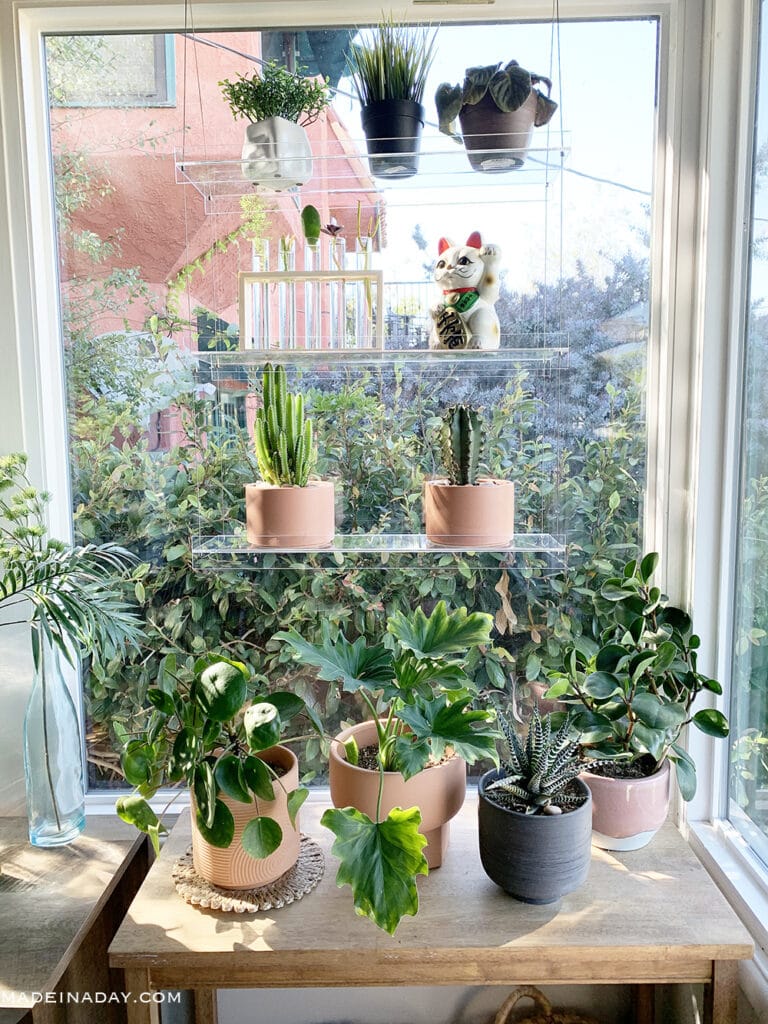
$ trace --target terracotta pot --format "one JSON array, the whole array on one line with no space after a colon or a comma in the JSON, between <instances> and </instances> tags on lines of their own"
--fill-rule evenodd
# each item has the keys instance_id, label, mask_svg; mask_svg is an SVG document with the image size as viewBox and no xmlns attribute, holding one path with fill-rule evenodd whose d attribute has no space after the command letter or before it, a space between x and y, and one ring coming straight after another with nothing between
<instances>
[{"instance_id":1,"label":"terracotta pot","mask_svg":"<svg viewBox=\"0 0 768 1024\"><path fill-rule=\"evenodd\" d=\"M586 881L591 861L591 834L592 812L590 791L583 781L575 780L586 800L579 808L557 815L529 815L500 806L485 795L486 787L500 776L499 769L493 769L481 777L478 788L478 815L480 855L484 870L493 881L513 897L525 903L540 904L552 903L581 886Z\"/></svg>"},{"instance_id":2,"label":"terracotta pot","mask_svg":"<svg viewBox=\"0 0 768 1024\"><path fill-rule=\"evenodd\" d=\"M499 110L491 96L486 93L479 103L462 107L459 116L465 147L470 164L476 170L488 173L502 173L522 166L531 142L537 108L537 93L533 89L528 98L516 111L506 112Z\"/></svg>"},{"instance_id":3,"label":"terracotta pot","mask_svg":"<svg viewBox=\"0 0 768 1024\"><path fill-rule=\"evenodd\" d=\"M249 804L232 800L221 793L220 798L232 812L235 822L235 831L232 843L228 848L213 847L203 838L195 824L195 802L192 796L192 844L194 869L199 875L218 887L230 889L251 889L268 884L280 877L295 864L299 856L300 838L298 816L295 828L291 823L287 807L287 793L297 788L299 780L298 762L292 751L281 745L260 752L257 756L261 759L286 770L279 783L274 782L275 800L267 801L256 798ZM258 816L267 816L274 819L281 827L283 834L281 846L266 858L254 859L242 848L241 837L246 824Z\"/></svg>"},{"instance_id":4,"label":"terracotta pot","mask_svg":"<svg viewBox=\"0 0 768 1024\"><path fill-rule=\"evenodd\" d=\"M303 549L331 545L335 534L334 487L332 481L310 481L305 487L291 486L276 486L260 482L245 485L245 494L247 537L249 544L260 547L291 548Z\"/></svg>"},{"instance_id":5,"label":"terracotta pot","mask_svg":"<svg viewBox=\"0 0 768 1024\"><path fill-rule=\"evenodd\" d=\"M408 808L418 806L422 816L421 833L429 842L424 851L430 870L441 865L449 841L449 822L458 812L463 804L466 791L466 763L462 758L455 756L448 760L424 770L406 781L399 772L385 772L381 814L384 818L393 807ZM379 782L379 772L350 765L344 757L343 743L353 736L360 748L378 744L375 722L368 721L341 731L330 746L329 773L331 798L335 807L354 807L375 820Z\"/></svg>"},{"instance_id":6,"label":"terracotta pot","mask_svg":"<svg viewBox=\"0 0 768 1024\"><path fill-rule=\"evenodd\" d=\"M426 536L431 543L448 546L477 547L506 547L510 543L514 533L514 483L506 480L482 479L477 485L453 485L444 480L425 481L424 490L424 512Z\"/></svg>"},{"instance_id":7,"label":"terracotta pot","mask_svg":"<svg viewBox=\"0 0 768 1024\"><path fill-rule=\"evenodd\" d=\"M669 761L664 761L653 775L637 779L609 778L585 772L580 776L591 790L593 799L592 840L595 845L603 849L624 851L640 849L648 844L666 819L669 807L671 774Z\"/></svg>"}]
</instances>

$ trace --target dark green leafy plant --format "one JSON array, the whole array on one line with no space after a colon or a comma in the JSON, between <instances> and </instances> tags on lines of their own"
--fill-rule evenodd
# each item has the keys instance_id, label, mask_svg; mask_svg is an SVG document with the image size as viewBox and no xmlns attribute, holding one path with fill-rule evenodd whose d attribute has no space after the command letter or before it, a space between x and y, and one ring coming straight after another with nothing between
<instances>
[{"instance_id":1,"label":"dark green leafy plant","mask_svg":"<svg viewBox=\"0 0 768 1024\"><path fill-rule=\"evenodd\" d=\"M276 634L301 661L318 669L318 679L340 682L343 693L359 692L377 728L380 784L376 822L354 808L327 810L321 821L337 836L333 851L342 860L336 883L351 885L357 911L371 918L377 925L392 934L404 914L415 914L419 906L414 877L428 870L421 849L426 842L417 830L422 820L418 809L395 809L383 820L380 811L384 771L400 771L406 780L452 752L471 763L485 756L495 760L493 712L471 708L475 687L465 672L465 659L471 650L490 643L491 616L461 608L449 613L441 600L428 617L419 607L409 614L398 612L388 618L387 631L394 644L368 643L362 635L352 643L341 634L334 642L327 633L322 643L308 643L293 629ZM346 748L347 759L356 764L357 749L352 744Z\"/></svg>"},{"instance_id":2,"label":"dark green leafy plant","mask_svg":"<svg viewBox=\"0 0 768 1024\"><path fill-rule=\"evenodd\" d=\"M299 69L296 75L276 61L268 61L250 76L240 74L234 81L225 79L218 83L235 117L244 117L253 124L277 116L306 126L314 122L330 102L330 95L326 81L302 76Z\"/></svg>"},{"instance_id":3,"label":"dark green leafy plant","mask_svg":"<svg viewBox=\"0 0 768 1024\"><path fill-rule=\"evenodd\" d=\"M485 429L482 416L477 410L461 405L450 407L445 416L444 460L449 482L453 485L477 485L479 463L485 440Z\"/></svg>"},{"instance_id":4,"label":"dark green leafy plant","mask_svg":"<svg viewBox=\"0 0 768 1024\"><path fill-rule=\"evenodd\" d=\"M355 44L348 58L348 66L356 93L362 106L389 100L408 100L418 103L422 101L428 73L435 56L436 33L426 28L418 28L397 22L390 16L384 18L372 31L371 38L362 43Z\"/></svg>"},{"instance_id":5,"label":"dark green leafy plant","mask_svg":"<svg viewBox=\"0 0 768 1024\"><path fill-rule=\"evenodd\" d=\"M463 107L477 105L487 94L501 112L512 112L522 106L533 92L537 95L536 104L535 126L543 126L549 122L557 109L557 104L549 98L552 84L549 78L528 72L514 60L502 66L502 61L492 65L467 68L463 85L440 84L435 95L440 131L455 138L461 138L456 121ZM548 92L546 96L535 86L543 84Z\"/></svg>"},{"instance_id":6,"label":"dark green leafy plant","mask_svg":"<svg viewBox=\"0 0 768 1024\"><path fill-rule=\"evenodd\" d=\"M659 560L656 553L647 554L641 561L631 560L624 568L623 575L607 579L594 595L595 611L609 621L598 643L583 635L566 653L561 669L550 674L552 684L545 696L579 707L573 717L573 727L579 732L582 748L598 755L638 759L648 754L655 768L668 758L676 765L678 782L683 799L691 800L696 790L696 764L679 742L681 731L691 723L710 736L725 737L729 732L727 718L717 709L707 708L692 713L692 705L701 692L722 693L720 684L697 670L697 653L701 640L693 632L689 614L669 604L667 596L650 582Z\"/></svg>"},{"instance_id":7,"label":"dark green leafy plant","mask_svg":"<svg viewBox=\"0 0 768 1024\"><path fill-rule=\"evenodd\" d=\"M584 801L584 797L569 792L570 783L584 770L584 760L579 743L572 738L570 717L566 716L557 728L553 728L551 715L541 716L537 704L534 703L524 743L520 740L510 718L500 712L498 718L507 743L508 757L500 762L502 774L485 788L486 795L500 805L517 809L518 805L523 805L526 814L558 814L563 810L580 806Z\"/></svg>"},{"instance_id":8,"label":"dark green leafy plant","mask_svg":"<svg viewBox=\"0 0 768 1024\"><path fill-rule=\"evenodd\" d=\"M319 721L302 699L289 691L257 695L246 708L247 695L253 684L252 674L244 663L206 655L195 663L192 685L186 685L163 672L158 686L147 689L147 726L141 734L126 738L121 761L124 775L137 791L118 799L116 809L121 818L149 835L157 851L164 827L147 801L161 786L185 781L195 798L196 823L204 839L215 847L226 848L232 843L235 828L232 813L220 797L222 793L233 800L248 804L256 797L268 801L274 800L274 784L283 786L275 770L257 755L278 743L287 723L301 712L308 714L315 728L322 730ZM279 824L267 816L256 816L247 825L242 836L243 849L252 857L265 858L279 847L283 835ZM287 794L289 813L292 821L309 792L304 787Z\"/></svg>"},{"instance_id":9,"label":"dark green leafy plant","mask_svg":"<svg viewBox=\"0 0 768 1024\"><path fill-rule=\"evenodd\" d=\"M314 443L312 421L304 417L304 395L288 393L287 388L287 376L285 367L265 364L262 381L263 397L263 406L257 410L254 428L255 451L260 473L265 482L276 486L287 485L306 486L311 472L317 460L317 447Z\"/></svg>"}]
</instances>

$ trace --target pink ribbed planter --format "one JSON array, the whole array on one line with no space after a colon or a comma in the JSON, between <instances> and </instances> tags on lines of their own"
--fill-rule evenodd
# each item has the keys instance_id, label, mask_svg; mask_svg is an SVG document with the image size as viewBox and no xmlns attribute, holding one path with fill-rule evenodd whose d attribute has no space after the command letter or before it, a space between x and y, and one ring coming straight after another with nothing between
<instances>
[{"instance_id":1,"label":"pink ribbed planter","mask_svg":"<svg viewBox=\"0 0 768 1024\"><path fill-rule=\"evenodd\" d=\"M425 482L423 493L425 531L429 542L447 546L505 547L511 542L514 532L515 486L512 481L483 478L475 485L451 485L445 480L431 480Z\"/></svg>"},{"instance_id":2,"label":"pink ribbed planter","mask_svg":"<svg viewBox=\"0 0 768 1024\"><path fill-rule=\"evenodd\" d=\"M385 772L381 814L384 818L393 807L409 808L416 806L421 811L422 821L420 832L429 842L424 851L430 870L441 865L449 840L449 822L458 812L463 804L466 791L466 763L462 758L455 756L446 761L425 769L406 781L399 772ZM331 796L335 807L354 807L375 821L379 783L379 772L350 765L344 757L343 743L353 735L359 748L377 744L378 739L374 722L368 721L341 731L331 745L329 760L329 776Z\"/></svg>"},{"instance_id":3,"label":"pink ribbed planter","mask_svg":"<svg viewBox=\"0 0 768 1024\"><path fill-rule=\"evenodd\" d=\"M604 777L585 772L580 776L590 789L593 803L592 820L593 834L592 843L602 849L623 851L639 849L648 844L667 818L670 795L670 762L665 760L653 775L638 779L625 779Z\"/></svg>"},{"instance_id":4,"label":"pink ribbed planter","mask_svg":"<svg viewBox=\"0 0 768 1024\"><path fill-rule=\"evenodd\" d=\"M274 783L275 801L266 801L256 798L251 805L232 800L223 794L219 797L232 812L235 822L234 842L226 849L214 847L204 840L195 824L195 802L192 796L192 845L194 870L213 885L230 889L249 889L272 883L292 867L299 857L300 839L298 817L295 829L288 814L286 794L297 788L299 779L298 762L294 754L287 747L277 746L257 754L263 760L287 770L279 782ZM267 816L276 820L284 833L280 847L266 858L254 859L242 848L241 837L246 824L258 816Z\"/></svg>"}]
</instances>

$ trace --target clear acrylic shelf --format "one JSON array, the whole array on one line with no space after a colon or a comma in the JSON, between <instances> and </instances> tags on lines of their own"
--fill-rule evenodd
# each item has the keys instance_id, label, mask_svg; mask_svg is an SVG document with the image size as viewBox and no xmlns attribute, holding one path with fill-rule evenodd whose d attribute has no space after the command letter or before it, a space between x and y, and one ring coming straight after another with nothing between
<instances>
[{"instance_id":1,"label":"clear acrylic shelf","mask_svg":"<svg viewBox=\"0 0 768 1024\"><path fill-rule=\"evenodd\" d=\"M193 543L192 551L194 568L204 570L249 570L346 571L356 569L419 569L444 568L462 562L469 562L473 568L489 570L514 567L536 569L540 572L555 572L565 567L565 543L549 534L515 534L507 547L488 549L438 545L432 543L422 534L363 534L337 535L329 547L293 549L257 548L248 545L244 527L241 532L211 537L197 537Z\"/></svg>"}]
</instances>

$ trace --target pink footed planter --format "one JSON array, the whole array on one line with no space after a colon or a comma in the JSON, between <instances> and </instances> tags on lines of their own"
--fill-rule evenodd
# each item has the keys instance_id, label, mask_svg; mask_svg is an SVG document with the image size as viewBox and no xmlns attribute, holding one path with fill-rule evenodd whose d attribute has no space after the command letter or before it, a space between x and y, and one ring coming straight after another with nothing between
<instances>
[{"instance_id":1,"label":"pink footed planter","mask_svg":"<svg viewBox=\"0 0 768 1024\"><path fill-rule=\"evenodd\" d=\"M381 811L382 818L394 807L408 808L418 806L422 816L420 831L429 842L424 851L430 870L440 866L448 845L450 819L456 815L463 804L466 791L466 763L462 758L455 756L443 762L425 769L406 781L399 772L385 772ZM331 745L329 760L329 774L331 798L335 807L354 807L375 821L379 782L379 772L350 765L345 758L343 744L353 735L359 748L378 744L375 722L368 721L341 731Z\"/></svg>"},{"instance_id":2,"label":"pink footed planter","mask_svg":"<svg viewBox=\"0 0 768 1024\"><path fill-rule=\"evenodd\" d=\"M228 848L213 847L203 838L195 824L195 802L192 796L192 840L193 866L198 875L217 887L229 889L250 889L269 884L290 870L299 859L300 839L298 817L295 828L291 823L287 806L287 794L299 786L298 762L292 751L283 746L276 746L260 752L257 756L277 769L283 769L285 773L274 785L275 800L267 801L257 798L249 804L233 800L221 793L219 797L232 812L235 822L234 839ZM278 849L265 858L257 859L250 856L242 846L241 837L248 822L259 816L266 816L275 820L282 828L283 838Z\"/></svg>"},{"instance_id":3,"label":"pink footed planter","mask_svg":"<svg viewBox=\"0 0 768 1024\"><path fill-rule=\"evenodd\" d=\"M665 821L668 813L670 794L670 762L665 760L653 775L637 779L621 779L605 777L585 772L580 776L592 792L592 843L599 848L618 851L629 851L639 849L647 845Z\"/></svg>"},{"instance_id":4,"label":"pink footed planter","mask_svg":"<svg viewBox=\"0 0 768 1024\"><path fill-rule=\"evenodd\" d=\"M278 486L259 482L245 485L245 494L247 538L249 544L260 547L294 548L321 547L332 543L335 531L334 510L334 485L332 481L315 480L303 487L295 486Z\"/></svg>"}]
</instances>

